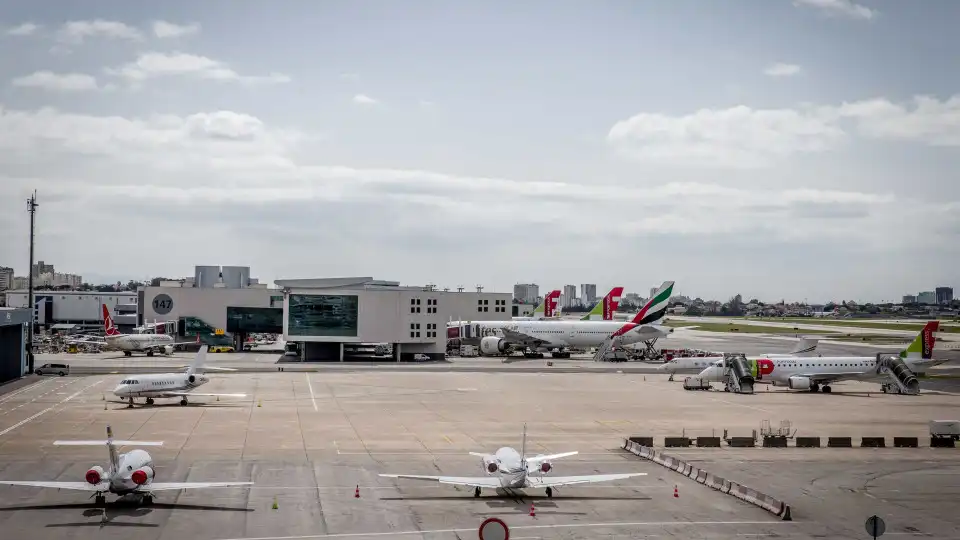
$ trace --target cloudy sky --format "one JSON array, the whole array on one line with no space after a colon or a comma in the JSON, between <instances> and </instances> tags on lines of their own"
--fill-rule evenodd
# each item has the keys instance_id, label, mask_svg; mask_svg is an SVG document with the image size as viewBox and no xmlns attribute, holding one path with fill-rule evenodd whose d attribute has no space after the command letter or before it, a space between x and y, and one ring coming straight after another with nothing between
<instances>
[{"instance_id":1,"label":"cloudy sky","mask_svg":"<svg viewBox=\"0 0 960 540\"><path fill-rule=\"evenodd\" d=\"M261 279L363 275L409 283L508 291L515 282L538 282L542 288L587 282L642 291L669 278L688 296L881 301L941 285L960 286L960 33L960 1L930 0L918 4L891 0L632 0L495 2L383 1L27 2L0 0L0 265L26 272L28 217L24 201L33 188L39 192L37 257L94 280L190 275L194 264L248 264Z\"/></svg>"}]
</instances>

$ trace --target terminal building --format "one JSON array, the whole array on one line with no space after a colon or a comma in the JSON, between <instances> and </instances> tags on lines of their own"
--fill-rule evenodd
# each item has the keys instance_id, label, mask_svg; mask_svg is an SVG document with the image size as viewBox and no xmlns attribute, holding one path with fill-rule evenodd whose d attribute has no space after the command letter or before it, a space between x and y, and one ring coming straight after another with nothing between
<instances>
[{"instance_id":1,"label":"terminal building","mask_svg":"<svg viewBox=\"0 0 960 540\"><path fill-rule=\"evenodd\" d=\"M19 378L25 374L27 370L28 359L26 355L30 315L29 310L4 307L0 309L0 384Z\"/></svg>"},{"instance_id":2,"label":"terminal building","mask_svg":"<svg viewBox=\"0 0 960 540\"><path fill-rule=\"evenodd\" d=\"M128 331L138 325L137 310L137 293L133 292L60 291L34 290L34 322L39 328L50 327L57 324L64 325L75 325L92 329L102 329L103 325L102 305L107 305L113 319L120 331ZM24 290L5 291L7 307L28 309L28 291Z\"/></svg>"}]
</instances>

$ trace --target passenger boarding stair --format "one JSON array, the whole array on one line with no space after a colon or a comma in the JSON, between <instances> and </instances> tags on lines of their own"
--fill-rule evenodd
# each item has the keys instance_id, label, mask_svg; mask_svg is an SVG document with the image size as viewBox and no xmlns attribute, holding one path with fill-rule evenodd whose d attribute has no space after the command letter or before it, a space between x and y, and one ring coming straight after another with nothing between
<instances>
[{"instance_id":1,"label":"passenger boarding stair","mask_svg":"<svg viewBox=\"0 0 960 540\"><path fill-rule=\"evenodd\" d=\"M904 361L897 356L891 355L877 354L877 374L880 375L886 373L891 381L891 383L884 383L883 388L884 392L893 391L896 393L916 395L920 393L919 383L917 378Z\"/></svg>"},{"instance_id":2,"label":"passenger boarding stair","mask_svg":"<svg viewBox=\"0 0 960 540\"><path fill-rule=\"evenodd\" d=\"M622 346L622 339L618 336L608 338L597 348L594 357L594 361L627 361L626 353Z\"/></svg>"},{"instance_id":3,"label":"passenger boarding stair","mask_svg":"<svg viewBox=\"0 0 960 540\"><path fill-rule=\"evenodd\" d=\"M741 353L726 353L723 358L724 374L726 378L726 383L725 390L731 392L745 394L754 394L754 378L751 372L750 365L745 356Z\"/></svg>"}]
</instances>

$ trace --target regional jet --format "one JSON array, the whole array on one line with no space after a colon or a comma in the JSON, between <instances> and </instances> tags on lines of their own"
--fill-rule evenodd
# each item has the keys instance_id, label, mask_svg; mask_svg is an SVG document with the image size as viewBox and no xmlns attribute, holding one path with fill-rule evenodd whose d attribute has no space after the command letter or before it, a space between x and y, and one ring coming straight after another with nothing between
<instances>
[{"instance_id":1,"label":"regional jet","mask_svg":"<svg viewBox=\"0 0 960 540\"><path fill-rule=\"evenodd\" d=\"M194 389L209 382L209 378L202 374L203 369L215 369L227 371L234 371L229 368L220 368L204 367L207 350L207 346L203 345L199 350L194 361L184 373L148 374L132 375L121 381L114 391L114 395L129 401L129 407L133 407L135 398L144 397L146 405L154 405L154 398L180 398L180 405L188 405L188 396L209 397L245 397L247 394L224 394L195 392Z\"/></svg>"},{"instance_id":2,"label":"regional jet","mask_svg":"<svg viewBox=\"0 0 960 540\"><path fill-rule=\"evenodd\" d=\"M469 486L474 488L474 497L479 497L483 488L505 491L527 488L545 488L545 493L548 498L553 496L553 488L570 485L611 481L646 475L646 473L632 473L552 477L543 477L553 470L552 460L577 455L577 451L547 455L525 456L526 436L526 424L524 424L520 451L510 447L502 447L493 454L469 452L473 456L480 457L487 477L430 476L426 475L380 474L381 477L407 479L437 482L441 484Z\"/></svg>"},{"instance_id":3,"label":"regional jet","mask_svg":"<svg viewBox=\"0 0 960 540\"><path fill-rule=\"evenodd\" d=\"M670 372L671 377L678 372L690 370L694 370L698 372L710 366L715 365L718 361L722 361L722 355L712 355L714 356L690 357L680 357L674 358L656 368L660 371ZM803 357L811 357L817 355L816 350L819 342L819 338L801 338L797 343L788 353L774 353L762 355L756 358Z\"/></svg>"},{"instance_id":4,"label":"regional jet","mask_svg":"<svg viewBox=\"0 0 960 540\"><path fill-rule=\"evenodd\" d=\"M162 446L163 442L120 440L114 440L111 427L107 426L107 440L81 441L69 440L53 442L58 446L97 446L106 445L109 455L109 462L107 470L98 465L90 468L85 474L83 482L46 481L14 481L0 480L0 485L6 485L75 490L95 493L95 505L102 506L106 503L105 493L112 493L121 496L132 495L138 497L142 503L148 505L153 502L154 493L160 491L178 491L188 489L213 488L221 488L253 485L253 482L154 482L155 469L152 457L145 450L135 449L123 454L118 454L118 447L127 446Z\"/></svg>"}]
</instances>

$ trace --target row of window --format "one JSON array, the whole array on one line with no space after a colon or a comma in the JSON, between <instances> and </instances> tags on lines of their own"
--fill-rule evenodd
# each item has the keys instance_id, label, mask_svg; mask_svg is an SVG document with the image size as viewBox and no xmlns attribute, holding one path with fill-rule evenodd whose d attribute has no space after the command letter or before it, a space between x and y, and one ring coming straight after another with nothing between
<instances>
[{"instance_id":1,"label":"row of window","mask_svg":"<svg viewBox=\"0 0 960 540\"><path fill-rule=\"evenodd\" d=\"M495 306L495 312L498 313L505 313L506 311L506 307L504 306ZM478 312L488 312L489 310L489 306L478 306Z\"/></svg>"},{"instance_id":2,"label":"row of window","mask_svg":"<svg viewBox=\"0 0 960 540\"><path fill-rule=\"evenodd\" d=\"M433 338L437 337L437 323L426 323L426 338ZM411 330L410 335L411 338L420 338L420 323L411 323L410 326Z\"/></svg>"}]
</instances>

